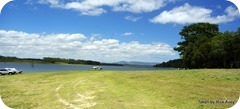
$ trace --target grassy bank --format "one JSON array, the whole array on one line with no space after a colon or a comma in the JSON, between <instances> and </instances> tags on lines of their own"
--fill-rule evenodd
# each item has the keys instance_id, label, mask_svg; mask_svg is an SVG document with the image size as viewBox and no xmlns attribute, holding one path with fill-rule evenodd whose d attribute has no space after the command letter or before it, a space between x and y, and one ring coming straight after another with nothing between
<instances>
[{"instance_id":1,"label":"grassy bank","mask_svg":"<svg viewBox=\"0 0 240 109\"><path fill-rule=\"evenodd\" d=\"M152 108L161 109L207 109L211 108L218 109L223 109L233 106L232 102L236 102L240 94L240 69L230 70L217 70L197 70L175 71L98 71L60 72L38 73L34 73L18 75L10 75L0 76L0 95L5 103L7 105L15 109L30 109L34 108L39 109L49 109L72 108L79 109L83 108L104 109L110 108L117 109L129 108L140 109ZM223 103L218 101L225 101Z\"/></svg>"}]
</instances>

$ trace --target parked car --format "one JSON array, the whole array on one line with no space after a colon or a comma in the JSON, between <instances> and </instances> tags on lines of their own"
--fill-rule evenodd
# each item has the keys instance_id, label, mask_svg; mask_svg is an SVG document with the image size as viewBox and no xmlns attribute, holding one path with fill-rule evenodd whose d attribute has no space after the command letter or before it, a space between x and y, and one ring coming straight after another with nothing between
<instances>
[{"instance_id":1,"label":"parked car","mask_svg":"<svg viewBox=\"0 0 240 109\"><path fill-rule=\"evenodd\" d=\"M1 68L0 71L0 75L9 74L9 75L14 74L18 74L16 73L22 74L22 71L20 70L15 69L17 68Z\"/></svg>"},{"instance_id":2,"label":"parked car","mask_svg":"<svg viewBox=\"0 0 240 109\"><path fill-rule=\"evenodd\" d=\"M11 72L13 73L11 74L18 74L16 73L21 74L22 74L22 71L20 70L15 69L17 68L5 68Z\"/></svg>"},{"instance_id":3,"label":"parked car","mask_svg":"<svg viewBox=\"0 0 240 109\"><path fill-rule=\"evenodd\" d=\"M8 74L12 74L14 73L9 70L5 68L1 68L3 69L0 69L0 73L1 75Z\"/></svg>"}]
</instances>

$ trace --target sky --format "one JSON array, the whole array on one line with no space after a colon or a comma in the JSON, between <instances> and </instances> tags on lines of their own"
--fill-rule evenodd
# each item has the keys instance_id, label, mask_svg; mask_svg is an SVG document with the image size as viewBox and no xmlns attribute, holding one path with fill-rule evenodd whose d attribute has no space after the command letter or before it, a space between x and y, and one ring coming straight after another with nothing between
<instances>
[{"instance_id":1,"label":"sky","mask_svg":"<svg viewBox=\"0 0 240 109\"><path fill-rule=\"evenodd\" d=\"M90 60L105 62L131 61L148 62L161 62L179 58L179 53L173 50L181 40L179 33L183 27L194 23L203 22L207 22L219 25L220 31L236 31L240 26L240 15L236 6L231 2L224 0L15 0L6 4L3 8L0 15L0 55L7 56L15 56L21 58L34 58L53 57L68 58Z\"/></svg>"}]
</instances>

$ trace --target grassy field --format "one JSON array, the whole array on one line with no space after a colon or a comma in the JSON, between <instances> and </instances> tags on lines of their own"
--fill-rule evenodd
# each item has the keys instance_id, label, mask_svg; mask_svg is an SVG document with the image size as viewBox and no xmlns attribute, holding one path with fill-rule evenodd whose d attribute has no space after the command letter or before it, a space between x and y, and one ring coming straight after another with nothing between
<instances>
[{"instance_id":1,"label":"grassy field","mask_svg":"<svg viewBox=\"0 0 240 109\"><path fill-rule=\"evenodd\" d=\"M7 106L16 109L80 109L84 108L103 109L150 109L223 109L231 107L237 100L240 95L240 69L223 70L219 69L210 70L204 69L202 70L187 70L177 71L173 70L169 71L85 71L37 73L33 73L18 75L10 75L0 76L0 95Z\"/></svg>"}]
</instances>

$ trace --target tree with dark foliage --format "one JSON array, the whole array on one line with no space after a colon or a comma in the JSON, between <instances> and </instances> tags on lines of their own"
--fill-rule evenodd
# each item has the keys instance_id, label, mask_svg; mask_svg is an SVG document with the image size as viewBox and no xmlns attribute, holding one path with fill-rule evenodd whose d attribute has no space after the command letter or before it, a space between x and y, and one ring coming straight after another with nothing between
<instances>
[{"instance_id":1,"label":"tree with dark foliage","mask_svg":"<svg viewBox=\"0 0 240 109\"><path fill-rule=\"evenodd\" d=\"M176 60L171 60L167 62L163 62L154 66L154 67L158 67L169 68L184 68L184 65L182 59L174 59Z\"/></svg>"},{"instance_id":2,"label":"tree with dark foliage","mask_svg":"<svg viewBox=\"0 0 240 109\"><path fill-rule=\"evenodd\" d=\"M219 32L218 25L214 24L206 23L195 23L197 24L192 24L184 27L180 33L179 33L182 37L183 41L178 43L178 47L173 48L180 53L181 59L182 59L185 66L185 67L192 68L240 68L240 27L237 32L228 32L228 31L223 33Z\"/></svg>"}]
</instances>

